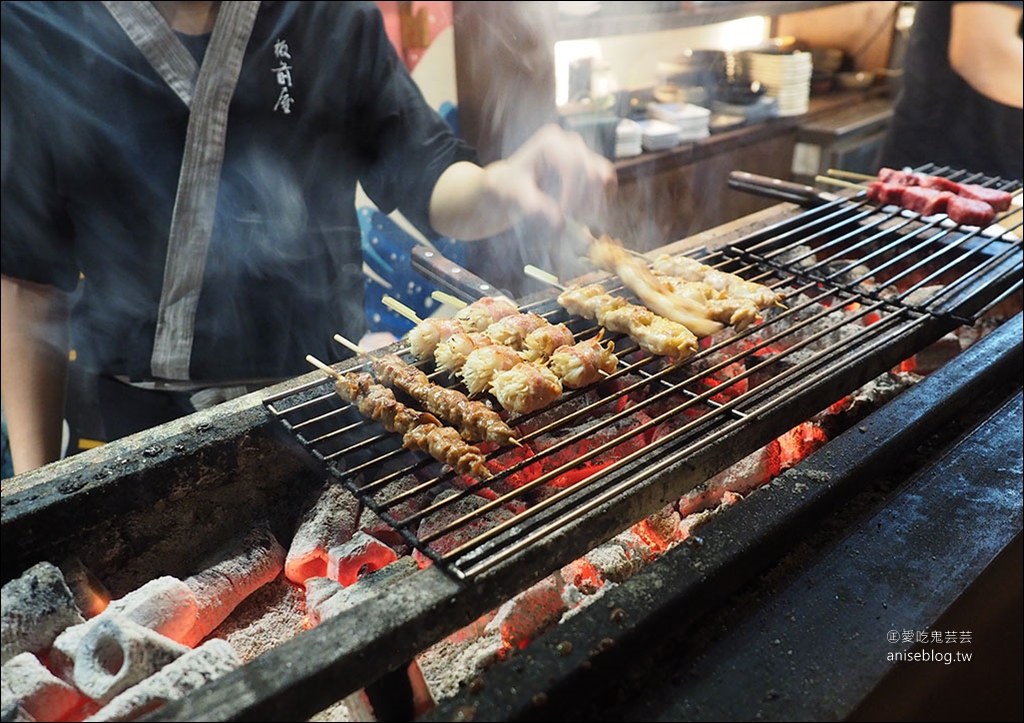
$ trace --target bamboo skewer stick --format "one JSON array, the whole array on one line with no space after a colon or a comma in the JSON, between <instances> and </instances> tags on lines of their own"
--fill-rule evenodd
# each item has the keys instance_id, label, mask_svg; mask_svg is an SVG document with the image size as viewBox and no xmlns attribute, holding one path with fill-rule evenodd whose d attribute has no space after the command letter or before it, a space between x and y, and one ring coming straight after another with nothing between
<instances>
[{"instance_id":1,"label":"bamboo skewer stick","mask_svg":"<svg viewBox=\"0 0 1024 723\"><path fill-rule=\"evenodd\" d=\"M866 188L864 185L844 180L823 175L817 175L814 182L862 191Z\"/></svg>"},{"instance_id":2,"label":"bamboo skewer stick","mask_svg":"<svg viewBox=\"0 0 1024 723\"><path fill-rule=\"evenodd\" d=\"M467 302L452 295L438 290L431 291L431 297L440 303L449 305L457 309L461 309L467 306Z\"/></svg>"},{"instance_id":3,"label":"bamboo skewer stick","mask_svg":"<svg viewBox=\"0 0 1024 723\"><path fill-rule=\"evenodd\" d=\"M417 324L423 321L414 310L389 295L382 296L382 303L389 308L398 313L407 319Z\"/></svg>"},{"instance_id":4,"label":"bamboo skewer stick","mask_svg":"<svg viewBox=\"0 0 1024 723\"><path fill-rule=\"evenodd\" d=\"M530 264L524 265L524 273L528 276L542 282L553 286L564 291L567 288L559 282L558 277Z\"/></svg>"},{"instance_id":5,"label":"bamboo skewer stick","mask_svg":"<svg viewBox=\"0 0 1024 723\"><path fill-rule=\"evenodd\" d=\"M855 172L832 168L829 168L826 172L828 176L832 176L840 178L844 178L856 180L877 180L877 176Z\"/></svg>"},{"instance_id":6,"label":"bamboo skewer stick","mask_svg":"<svg viewBox=\"0 0 1024 723\"><path fill-rule=\"evenodd\" d=\"M305 360L336 380L341 379L342 375L337 370L321 361L312 355L306 355Z\"/></svg>"}]
</instances>

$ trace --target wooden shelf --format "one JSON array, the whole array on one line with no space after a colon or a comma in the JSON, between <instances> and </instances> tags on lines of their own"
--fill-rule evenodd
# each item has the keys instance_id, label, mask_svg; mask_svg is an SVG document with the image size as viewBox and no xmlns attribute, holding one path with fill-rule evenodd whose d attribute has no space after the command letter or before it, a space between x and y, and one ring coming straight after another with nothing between
<instances>
[{"instance_id":1,"label":"wooden shelf","mask_svg":"<svg viewBox=\"0 0 1024 723\"><path fill-rule=\"evenodd\" d=\"M579 18L562 15L558 17L558 40L568 40L634 34L706 25L753 16L775 16L794 13L847 3L843 2L781 1L738 1L713 3L679 3L679 9L667 12L623 13L608 13Z\"/></svg>"}]
</instances>

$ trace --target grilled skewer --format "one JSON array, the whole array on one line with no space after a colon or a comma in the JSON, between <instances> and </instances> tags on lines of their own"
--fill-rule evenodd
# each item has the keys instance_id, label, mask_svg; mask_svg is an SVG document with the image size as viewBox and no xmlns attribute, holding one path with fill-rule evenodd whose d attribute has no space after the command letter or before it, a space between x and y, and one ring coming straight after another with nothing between
<instances>
[{"instance_id":1,"label":"grilled skewer","mask_svg":"<svg viewBox=\"0 0 1024 723\"><path fill-rule=\"evenodd\" d=\"M413 409L399 402L389 388L374 382L373 377L367 373L341 373L311 356L306 356L306 360L335 379L334 388L339 397L354 405L363 416L381 423L387 431L403 434L403 447L428 453L435 460L447 464L460 474L466 474L481 480L490 479L491 473L485 464L485 457L479 448L466 442L455 429L445 426L432 414Z\"/></svg>"},{"instance_id":2,"label":"grilled skewer","mask_svg":"<svg viewBox=\"0 0 1024 723\"><path fill-rule=\"evenodd\" d=\"M706 304L693 297L675 294L669 286L652 272L646 261L633 256L616 240L603 234L600 239L594 239L588 252L591 262L599 268L617 275L622 281L649 309L660 316L683 325L699 337L709 336L721 330L724 324L712 319Z\"/></svg>"},{"instance_id":3,"label":"grilled skewer","mask_svg":"<svg viewBox=\"0 0 1024 723\"><path fill-rule=\"evenodd\" d=\"M390 387L399 389L422 404L427 411L455 426L466 441L487 441L503 446L515 443L515 433L496 412L482 402L470 400L467 396L458 390L432 383L422 370L405 362L398 355L390 354L379 357L370 356L340 334L334 336L335 340L348 348L366 356L369 360L378 381Z\"/></svg>"},{"instance_id":4,"label":"grilled skewer","mask_svg":"<svg viewBox=\"0 0 1024 723\"><path fill-rule=\"evenodd\" d=\"M643 306L632 304L623 298L608 294L603 286L595 284L563 290L557 298L559 304L572 314L595 320L604 328L614 332L624 333L632 339L644 350L653 355L670 357L678 361L686 358L698 348L697 336L684 325L659 316Z\"/></svg>"}]
</instances>

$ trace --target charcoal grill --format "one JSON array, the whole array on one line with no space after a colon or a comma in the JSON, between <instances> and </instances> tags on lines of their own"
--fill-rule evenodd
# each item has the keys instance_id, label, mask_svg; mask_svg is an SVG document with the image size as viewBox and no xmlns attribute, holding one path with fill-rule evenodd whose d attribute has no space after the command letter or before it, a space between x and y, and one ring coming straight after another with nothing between
<instances>
[{"instance_id":1,"label":"charcoal grill","mask_svg":"<svg viewBox=\"0 0 1024 723\"><path fill-rule=\"evenodd\" d=\"M418 652L494 608L556 568L563 566L955 329L1020 296L1022 242L876 208L859 196L816 197L810 209L774 208L707 235L665 247L783 291L786 305L743 333L722 335L681 364L640 357L627 339L612 336L622 361L595 398L585 390L566 394L554 407L519 420L525 445L552 434L562 436L531 459L552 462L543 475L516 487L508 479L521 469L509 449L488 454L498 472L493 480L466 483L427 457L402 450L398 441L345 406L320 371L18 477L5 487L3 503L3 578L9 580L36 561L80 557L117 595L159 574L188 574L190 562L260 515L267 515L286 541L302 499L325 478L346 486L431 564L343 614L278 646L240 669L147 717L153 720L303 719L399 667ZM685 594L712 606L784 551L782 547L736 565L710 557ZM1021 356L1020 316L1000 327L1000 346L986 365L997 379L1016 378ZM805 497L765 531L729 531L738 554L761 541L776 545L778 526L820 513ZM580 339L598 333L593 324L567 316L550 293L521 299L520 306L569 325ZM491 498L470 515L452 515L444 526L422 536L418 525L431 514L486 490ZM552 490L550 483L586 462L599 461L622 444L627 450L575 485ZM516 514L452 546L439 544L500 507ZM456 495L400 516L401 503L449 487ZM555 463L558 456L596 434L604 438L571 462ZM957 404L979 387L949 370ZM863 467L850 455L846 471L854 486ZM555 693L556 684L534 681L521 689ZM905 442L921 436L898 431L895 420L888 436ZM1009 530L1020 536L1019 494ZM655 444L630 445L657 429ZM359 359L336 365L341 372L359 369ZM416 480L394 495L393 481ZM460 710L439 707L435 715L461 715ZM970 178L1010 189L1020 185ZM597 274L613 293L627 293ZM614 403L629 398L634 406L622 410ZM626 419L639 408L647 417ZM388 351L408 354L399 343Z\"/></svg>"}]
</instances>

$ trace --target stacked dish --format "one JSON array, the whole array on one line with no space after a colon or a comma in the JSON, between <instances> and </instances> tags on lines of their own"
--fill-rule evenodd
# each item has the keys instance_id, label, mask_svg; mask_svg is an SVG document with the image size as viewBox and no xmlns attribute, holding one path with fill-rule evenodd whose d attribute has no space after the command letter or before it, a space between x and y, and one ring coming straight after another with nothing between
<instances>
[{"instance_id":1,"label":"stacked dish","mask_svg":"<svg viewBox=\"0 0 1024 723\"><path fill-rule=\"evenodd\" d=\"M690 103L649 103L646 108L647 115L653 119L667 122L679 128L679 142L690 142L706 138L711 134L709 130L711 111L707 108Z\"/></svg>"},{"instance_id":2,"label":"stacked dish","mask_svg":"<svg viewBox=\"0 0 1024 723\"><path fill-rule=\"evenodd\" d=\"M643 131L640 125L635 121L627 118L622 120L617 124L616 133L615 158L624 158L633 157L641 154L642 150Z\"/></svg>"},{"instance_id":3,"label":"stacked dish","mask_svg":"<svg viewBox=\"0 0 1024 723\"><path fill-rule=\"evenodd\" d=\"M811 76L813 71L812 56L810 52L778 53L751 52L747 54L745 66L746 74L751 81L757 81L767 88L767 95L777 99L779 116L790 116L806 113L808 109Z\"/></svg>"},{"instance_id":4,"label":"stacked dish","mask_svg":"<svg viewBox=\"0 0 1024 723\"><path fill-rule=\"evenodd\" d=\"M666 150L674 147L680 143L681 128L671 123L657 119L649 118L637 122L642 132L642 149L651 152Z\"/></svg>"}]
</instances>

